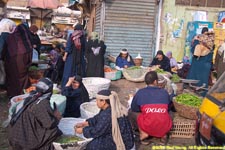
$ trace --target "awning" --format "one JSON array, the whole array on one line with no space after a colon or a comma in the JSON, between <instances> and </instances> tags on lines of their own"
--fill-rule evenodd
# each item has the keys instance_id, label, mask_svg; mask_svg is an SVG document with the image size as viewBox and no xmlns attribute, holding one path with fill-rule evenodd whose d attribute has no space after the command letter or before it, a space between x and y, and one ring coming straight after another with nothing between
<instances>
[{"instance_id":1,"label":"awning","mask_svg":"<svg viewBox=\"0 0 225 150\"><path fill-rule=\"evenodd\" d=\"M0 0L0 2L2 2L6 4L8 1L9 0Z\"/></svg>"}]
</instances>

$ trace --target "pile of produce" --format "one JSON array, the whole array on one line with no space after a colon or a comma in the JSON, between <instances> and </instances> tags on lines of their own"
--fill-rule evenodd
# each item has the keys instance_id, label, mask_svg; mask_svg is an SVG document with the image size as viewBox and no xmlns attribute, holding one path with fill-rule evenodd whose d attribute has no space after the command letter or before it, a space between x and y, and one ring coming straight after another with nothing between
<instances>
[{"instance_id":1,"label":"pile of produce","mask_svg":"<svg viewBox=\"0 0 225 150\"><path fill-rule=\"evenodd\" d=\"M48 56L46 55L40 55L40 60L47 60Z\"/></svg>"},{"instance_id":2,"label":"pile of produce","mask_svg":"<svg viewBox=\"0 0 225 150\"><path fill-rule=\"evenodd\" d=\"M25 93L30 93L32 91L36 90L36 87L34 86L30 86L29 88L25 89Z\"/></svg>"},{"instance_id":3,"label":"pile of produce","mask_svg":"<svg viewBox=\"0 0 225 150\"><path fill-rule=\"evenodd\" d=\"M175 101L176 99L176 102L186 105L195 107L199 107L201 105L202 101L203 100L199 97L192 94L186 93L182 93L184 94L177 95Z\"/></svg>"},{"instance_id":4,"label":"pile of produce","mask_svg":"<svg viewBox=\"0 0 225 150\"><path fill-rule=\"evenodd\" d=\"M105 67L104 70L104 72L113 72L118 71L109 67Z\"/></svg>"},{"instance_id":5,"label":"pile of produce","mask_svg":"<svg viewBox=\"0 0 225 150\"><path fill-rule=\"evenodd\" d=\"M177 74L173 74L171 80L171 81L175 83L180 82L180 78Z\"/></svg>"},{"instance_id":6,"label":"pile of produce","mask_svg":"<svg viewBox=\"0 0 225 150\"><path fill-rule=\"evenodd\" d=\"M75 142L82 141L82 139L76 136L67 136L69 137L65 136L63 136L56 141L56 142L62 144L77 143Z\"/></svg>"},{"instance_id":7,"label":"pile of produce","mask_svg":"<svg viewBox=\"0 0 225 150\"><path fill-rule=\"evenodd\" d=\"M162 69L157 68L155 71L158 73L159 73L163 74L168 73Z\"/></svg>"},{"instance_id":8,"label":"pile of produce","mask_svg":"<svg viewBox=\"0 0 225 150\"><path fill-rule=\"evenodd\" d=\"M31 68L30 66L28 70L30 71L34 71L38 70L38 67L34 66L31 66Z\"/></svg>"},{"instance_id":9,"label":"pile of produce","mask_svg":"<svg viewBox=\"0 0 225 150\"><path fill-rule=\"evenodd\" d=\"M131 70L142 69L140 66L134 66L127 68L127 70Z\"/></svg>"}]
</instances>

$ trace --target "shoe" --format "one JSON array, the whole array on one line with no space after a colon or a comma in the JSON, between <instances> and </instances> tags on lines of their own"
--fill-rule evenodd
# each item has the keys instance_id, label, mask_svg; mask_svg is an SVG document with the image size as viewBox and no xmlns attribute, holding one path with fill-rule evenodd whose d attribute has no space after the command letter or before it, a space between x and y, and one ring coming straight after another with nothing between
<instances>
[{"instance_id":1,"label":"shoe","mask_svg":"<svg viewBox=\"0 0 225 150\"><path fill-rule=\"evenodd\" d=\"M148 145L152 143L151 142L152 137L150 136L148 136L148 137L141 140L140 138L140 143L144 145Z\"/></svg>"}]
</instances>

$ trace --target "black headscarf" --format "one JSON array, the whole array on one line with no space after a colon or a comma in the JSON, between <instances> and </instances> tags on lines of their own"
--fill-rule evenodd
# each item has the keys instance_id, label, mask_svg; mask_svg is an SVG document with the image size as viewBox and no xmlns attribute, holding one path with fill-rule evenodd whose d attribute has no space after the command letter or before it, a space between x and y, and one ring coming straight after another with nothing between
<instances>
[{"instance_id":1,"label":"black headscarf","mask_svg":"<svg viewBox=\"0 0 225 150\"><path fill-rule=\"evenodd\" d=\"M81 89L81 93L82 101L85 102L89 102L90 101L88 92L82 81L82 77L78 75L76 75L74 80L78 82L79 82L80 86L78 87Z\"/></svg>"},{"instance_id":2,"label":"black headscarf","mask_svg":"<svg viewBox=\"0 0 225 150\"><path fill-rule=\"evenodd\" d=\"M157 55L163 55L164 57L164 54L162 50L158 50L160 51L157 51Z\"/></svg>"},{"instance_id":3,"label":"black headscarf","mask_svg":"<svg viewBox=\"0 0 225 150\"><path fill-rule=\"evenodd\" d=\"M203 27L201 33L201 34L205 34L203 33L208 32L208 28L207 27Z\"/></svg>"}]
</instances>

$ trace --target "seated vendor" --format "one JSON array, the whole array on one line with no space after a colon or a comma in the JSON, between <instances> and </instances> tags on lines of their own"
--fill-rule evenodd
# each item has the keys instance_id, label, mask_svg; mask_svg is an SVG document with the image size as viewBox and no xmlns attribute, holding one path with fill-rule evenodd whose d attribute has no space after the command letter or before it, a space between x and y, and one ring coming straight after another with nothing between
<instances>
[{"instance_id":1,"label":"seated vendor","mask_svg":"<svg viewBox=\"0 0 225 150\"><path fill-rule=\"evenodd\" d=\"M146 140L149 136L154 137L163 138L170 130L172 126L172 120L169 114L168 109L168 105L170 104L170 100L168 92L164 89L158 87L158 77L156 72L155 71L151 71L146 74L145 78L145 82L148 86L144 88L139 90L134 97L131 106L131 110L129 113L129 117L130 117L133 124L134 130L136 126L139 130L140 134L140 139L142 144L148 144Z\"/></svg>"},{"instance_id":2,"label":"seated vendor","mask_svg":"<svg viewBox=\"0 0 225 150\"><path fill-rule=\"evenodd\" d=\"M169 59L170 61L170 65L171 69L176 68L177 70L178 66L176 59L172 56L172 52L170 51L169 50L166 54L166 55Z\"/></svg>"},{"instance_id":3,"label":"seated vendor","mask_svg":"<svg viewBox=\"0 0 225 150\"><path fill-rule=\"evenodd\" d=\"M41 78L36 85L36 90L31 92L28 97L25 98L23 105L20 109L15 111L10 122L9 137L9 143L13 150L54 150L54 147L52 143L55 140L63 133L58 129L59 120L61 119L61 115L59 111L54 106L54 111L50 105L50 99L52 95L53 88L53 84L51 80L47 78Z\"/></svg>"},{"instance_id":4,"label":"seated vendor","mask_svg":"<svg viewBox=\"0 0 225 150\"><path fill-rule=\"evenodd\" d=\"M151 62L150 66L158 66L159 68L165 70L163 71L171 72L170 62L169 58L165 56L162 50L159 50L156 55L152 62Z\"/></svg>"},{"instance_id":5,"label":"seated vendor","mask_svg":"<svg viewBox=\"0 0 225 150\"><path fill-rule=\"evenodd\" d=\"M122 70L123 68L127 68L133 66L134 66L134 62L132 58L129 54L127 49L122 49L119 55L116 59L116 67L118 70Z\"/></svg>"},{"instance_id":6,"label":"seated vendor","mask_svg":"<svg viewBox=\"0 0 225 150\"><path fill-rule=\"evenodd\" d=\"M78 118L81 116L80 111L80 105L85 102L89 102L89 96L88 92L83 83L82 80L81 76L76 75L75 77L70 77L67 83L63 89L62 87L62 95L66 96L66 106L64 114L64 117L74 117Z\"/></svg>"},{"instance_id":7,"label":"seated vendor","mask_svg":"<svg viewBox=\"0 0 225 150\"><path fill-rule=\"evenodd\" d=\"M134 145L134 137L132 131L131 125L127 117L127 109L121 104L119 99L117 93L112 91L112 92L108 90L101 90L96 96L97 101L97 106L101 109L99 113L92 118L87 119L85 122L77 124L75 128L76 133L80 134L83 133L84 137L89 138L94 138L91 142L87 144L86 150L130 150Z\"/></svg>"}]
</instances>

